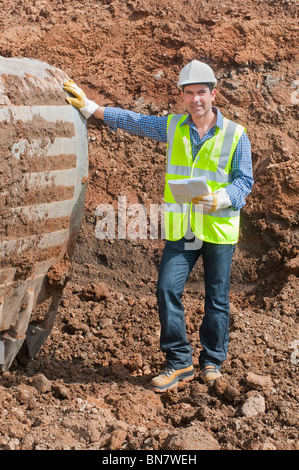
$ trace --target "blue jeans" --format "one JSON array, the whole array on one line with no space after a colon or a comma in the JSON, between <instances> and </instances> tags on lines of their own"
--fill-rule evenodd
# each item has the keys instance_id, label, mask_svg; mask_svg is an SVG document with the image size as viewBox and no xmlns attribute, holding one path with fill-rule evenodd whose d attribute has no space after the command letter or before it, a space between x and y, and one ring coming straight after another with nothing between
<instances>
[{"instance_id":1,"label":"blue jeans","mask_svg":"<svg viewBox=\"0 0 299 470\"><path fill-rule=\"evenodd\" d=\"M157 295L161 328L160 344L162 352L166 353L166 361L168 366L178 369L190 366L192 362L192 349L187 339L184 308L181 299L185 284L191 272L199 257L202 256L204 269L205 297L205 308L204 317L200 327L200 340L202 348L199 359L200 367L213 364L219 367L226 358L229 340L229 298L231 262L236 245L221 245L205 242L198 249L185 249L189 246L184 238L178 241L166 241L161 263L157 287Z\"/></svg>"}]
</instances>

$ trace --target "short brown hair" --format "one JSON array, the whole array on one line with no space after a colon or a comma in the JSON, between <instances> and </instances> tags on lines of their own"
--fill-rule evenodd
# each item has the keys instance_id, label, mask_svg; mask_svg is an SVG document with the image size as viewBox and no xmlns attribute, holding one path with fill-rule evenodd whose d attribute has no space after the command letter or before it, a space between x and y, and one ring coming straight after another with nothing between
<instances>
[{"instance_id":1,"label":"short brown hair","mask_svg":"<svg viewBox=\"0 0 299 470\"><path fill-rule=\"evenodd\" d=\"M198 83L198 84L206 85L209 89L211 93L215 87L214 83L208 82L210 83ZM184 92L185 87L189 85L192 85L191 83L189 84L189 83L185 85L182 85L182 89ZM193 84L197 84L197 83L193 83Z\"/></svg>"}]
</instances>

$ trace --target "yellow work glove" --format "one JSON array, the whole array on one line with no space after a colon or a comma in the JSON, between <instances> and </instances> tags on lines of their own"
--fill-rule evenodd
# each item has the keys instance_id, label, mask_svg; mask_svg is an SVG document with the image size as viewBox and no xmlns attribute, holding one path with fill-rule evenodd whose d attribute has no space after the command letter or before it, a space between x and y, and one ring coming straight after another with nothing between
<instances>
[{"instance_id":1,"label":"yellow work glove","mask_svg":"<svg viewBox=\"0 0 299 470\"><path fill-rule=\"evenodd\" d=\"M213 193L206 195L196 197L191 200L195 204L201 204L203 207L203 213L210 213L214 212L219 209L227 208L231 206L231 202L229 197L225 189L221 188Z\"/></svg>"},{"instance_id":2,"label":"yellow work glove","mask_svg":"<svg viewBox=\"0 0 299 470\"><path fill-rule=\"evenodd\" d=\"M85 118L87 119L95 112L98 107L96 103L88 99L85 94L83 90L77 86L73 80L67 80L63 85L64 90L74 95L76 97L67 97L66 99L68 103L78 108Z\"/></svg>"}]
</instances>

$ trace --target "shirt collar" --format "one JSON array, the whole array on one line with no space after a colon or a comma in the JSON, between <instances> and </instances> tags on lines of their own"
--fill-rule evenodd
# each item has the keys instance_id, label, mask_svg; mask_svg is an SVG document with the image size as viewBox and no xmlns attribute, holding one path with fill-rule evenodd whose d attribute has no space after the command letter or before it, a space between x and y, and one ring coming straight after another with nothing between
<instances>
[{"instance_id":1,"label":"shirt collar","mask_svg":"<svg viewBox=\"0 0 299 470\"><path fill-rule=\"evenodd\" d=\"M215 112L216 110L217 118L216 122L215 126L216 126L221 129L223 128L223 116L219 109L215 107L212 107ZM181 124L181 126L185 125L186 124L190 126L194 124L190 113L186 118Z\"/></svg>"}]
</instances>

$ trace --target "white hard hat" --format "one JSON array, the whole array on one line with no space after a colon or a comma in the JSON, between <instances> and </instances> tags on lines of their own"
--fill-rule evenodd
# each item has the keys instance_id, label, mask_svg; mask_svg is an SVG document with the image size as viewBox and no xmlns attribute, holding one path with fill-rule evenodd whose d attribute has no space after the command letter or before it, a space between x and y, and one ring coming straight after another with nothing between
<instances>
[{"instance_id":1,"label":"white hard hat","mask_svg":"<svg viewBox=\"0 0 299 470\"><path fill-rule=\"evenodd\" d=\"M180 90L185 85L200 83L213 83L216 87L217 81L213 71L210 66L204 63L197 60L193 60L185 66L182 69L179 76L179 80L177 85Z\"/></svg>"}]
</instances>

